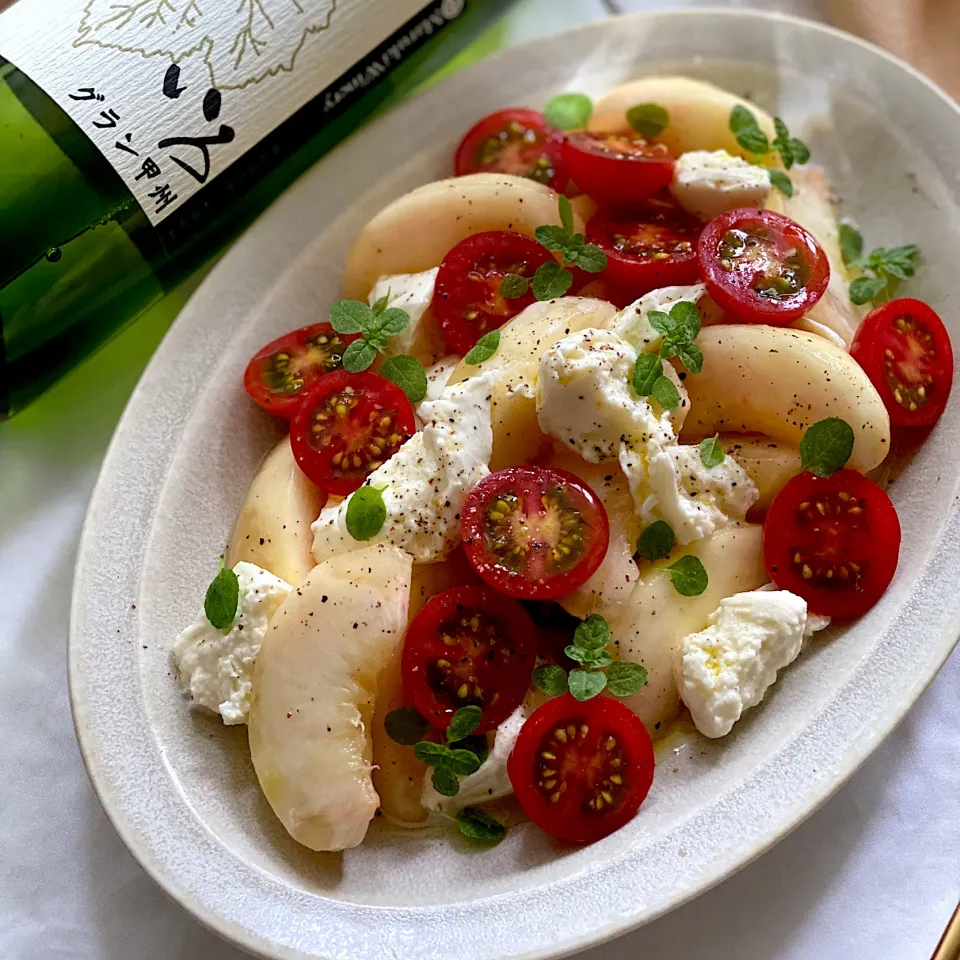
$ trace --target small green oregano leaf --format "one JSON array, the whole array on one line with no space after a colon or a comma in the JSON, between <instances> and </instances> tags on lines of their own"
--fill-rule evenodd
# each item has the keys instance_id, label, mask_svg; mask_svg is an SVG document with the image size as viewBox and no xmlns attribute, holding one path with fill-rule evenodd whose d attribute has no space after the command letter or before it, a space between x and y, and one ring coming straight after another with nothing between
<instances>
[{"instance_id":1,"label":"small green oregano leaf","mask_svg":"<svg viewBox=\"0 0 960 960\"><path fill-rule=\"evenodd\" d=\"M595 650L605 648L610 641L611 633L609 625L604 617L598 614L592 614L578 625L574 633L574 646L583 650Z\"/></svg>"},{"instance_id":2,"label":"small green oregano leaf","mask_svg":"<svg viewBox=\"0 0 960 960\"><path fill-rule=\"evenodd\" d=\"M414 755L422 762L428 765L433 766L442 765L449 753L449 748L444 744L440 744L429 741L420 741L414 745Z\"/></svg>"},{"instance_id":3,"label":"small green oregano leaf","mask_svg":"<svg viewBox=\"0 0 960 960\"><path fill-rule=\"evenodd\" d=\"M380 375L401 387L411 403L419 403L425 398L428 386L426 372L417 359L407 354L387 358L380 370Z\"/></svg>"},{"instance_id":4,"label":"small green oregano leaf","mask_svg":"<svg viewBox=\"0 0 960 960\"><path fill-rule=\"evenodd\" d=\"M347 335L360 333L366 328L373 318L373 312L368 305L359 301L343 300L333 304L330 313L330 322L336 332Z\"/></svg>"},{"instance_id":5,"label":"small green oregano leaf","mask_svg":"<svg viewBox=\"0 0 960 960\"><path fill-rule=\"evenodd\" d=\"M501 334L499 329L495 329L483 335L474 346L464 357L465 362L472 365L479 365L493 357L499 348Z\"/></svg>"},{"instance_id":6,"label":"small green oregano leaf","mask_svg":"<svg viewBox=\"0 0 960 960\"><path fill-rule=\"evenodd\" d=\"M656 520L644 529L638 538L636 552L642 557L650 561L655 561L668 556L675 544L676 540L674 532L668 523L662 520Z\"/></svg>"},{"instance_id":7,"label":"small green oregano leaf","mask_svg":"<svg viewBox=\"0 0 960 960\"><path fill-rule=\"evenodd\" d=\"M556 663L535 668L532 679L535 686L543 692L551 696L558 696L567 692L568 688L566 671Z\"/></svg>"},{"instance_id":8,"label":"small green oregano leaf","mask_svg":"<svg viewBox=\"0 0 960 960\"><path fill-rule=\"evenodd\" d=\"M738 104L732 108L729 120L729 127L741 148L750 153L763 156L771 150L769 140L760 127L754 115L748 108Z\"/></svg>"},{"instance_id":9,"label":"small green oregano leaf","mask_svg":"<svg viewBox=\"0 0 960 960\"><path fill-rule=\"evenodd\" d=\"M670 574L673 585L677 592L684 596L697 596L703 593L709 583L707 573L700 559L692 555L685 555L667 568Z\"/></svg>"},{"instance_id":10,"label":"small green oregano leaf","mask_svg":"<svg viewBox=\"0 0 960 960\"><path fill-rule=\"evenodd\" d=\"M562 227L568 238L572 238L573 234L574 222L572 206L569 200L565 195L561 193L558 198L558 210L560 215ZM582 236L579 242L583 242Z\"/></svg>"},{"instance_id":11,"label":"small green oregano leaf","mask_svg":"<svg viewBox=\"0 0 960 960\"><path fill-rule=\"evenodd\" d=\"M875 299L886 289L888 282L887 277L872 277L862 276L853 280L850 285L850 300L857 305L863 305Z\"/></svg>"},{"instance_id":12,"label":"small green oregano leaf","mask_svg":"<svg viewBox=\"0 0 960 960\"><path fill-rule=\"evenodd\" d=\"M655 103L644 103L633 106L626 111L626 119L630 126L644 138L650 139L659 135L669 122L669 114L665 107Z\"/></svg>"},{"instance_id":13,"label":"small green oregano leaf","mask_svg":"<svg viewBox=\"0 0 960 960\"><path fill-rule=\"evenodd\" d=\"M476 705L468 705L456 711L450 721L446 734L448 743L454 743L466 739L475 731L482 721L482 709Z\"/></svg>"},{"instance_id":14,"label":"small green oregano leaf","mask_svg":"<svg viewBox=\"0 0 960 960\"><path fill-rule=\"evenodd\" d=\"M679 392L676 386L670 379L665 376L660 376L655 382L650 395L667 411L673 411L679 406L680 400Z\"/></svg>"},{"instance_id":15,"label":"small green oregano leaf","mask_svg":"<svg viewBox=\"0 0 960 960\"><path fill-rule=\"evenodd\" d=\"M783 194L788 197L792 197L794 192L793 184L788 175L783 171L776 168L772 168L768 170L771 184Z\"/></svg>"},{"instance_id":16,"label":"small green oregano leaf","mask_svg":"<svg viewBox=\"0 0 960 960\"><path fill-rule=\"evenodd\" d=\"M585 128L593 110L592 100L587 95L580 93L564 93L552 97L547 103L544 109L544 115L548 123L562 131L569 131Z\"/></svg>"},{"instance_id":17,"label":"small green oregano leaf","mask_svg":"<svg viewBox=\"0 0 960 960\"><path fill-rule=\"evenodd\" d=\"M375 346L366 339L362 338L351 342L343 353L343 366L346 371L352 373L361 372L369 368L375 360L377 351Z\"/></svg>"},{"instance_id":18,"label":"small green oregano leaf","mask_svg":"<svg viewBox=\"0 0 960 960\"><path fill-rule=\"evenodd\" d=\"M646 397L651 395L655 384L663 375L663 364L659 356L647 353L643 353L638 356L634 369L632 380L633 387L638 396Z\"/></svg>"},{"instance_id":19,"label":"small green oregano leaf","mask_svg":"<svg viewBox=\"0 0 960 960\"><path fill-rule=\"evenodd\" d=\"M719 435L713 437L704 439L699 445L699 452L701 461L705 467L710 468L717 466L723 462L725 458L725 451L719 441Z\"/></svg>"},{"instance_id":20,"label":"small green oregano leaf","mask_svg":"<svg viewBox=\"0 0 960 960\"><path fill-rule=\"evenodd\" d=\"M381 490L386 488L378 489L365 484L351 494L347 506L345 521L348 532L352 538L358 541L367 541L379 533L386 518L386 508Z\"/></svg>"},{"instance_id":21,"label":"small green oregano leaf","mask_svg":"<svg viewBox=\"0 0 960 960\"><path fill-rule=\"evenodd\" d=\"M551 259L544 263L536 270L533 281L533 291L535 298L539 301L545 301L563 297L573 282L573 277L571 273L560 266L556 261Z\"/></svg>"},{"instance_id":22,"label":"small green oregano leaf","mask_svg":"<svg viewBox=\"0 0 960 960\"><path fill-rule=\"evenodd\" d=\"M861 233L852 223L845 221L839 223L838 229L841 252L844 263L849 266L859 260L863 253L864 242Z\"/></svg>"},{"instance_id":23,"label":"small green oregano leaf","mask_svg":"<svg viewBox=\"0 0 960 960\"><path fill-rule=\"evenodd\" d=\"M591 273L597 273L606 269L608 262L606 254L599 246L592 244L584 244L571 251L572 255L566 259L586 272Z\"/></svg>"},{"instance_id":24,"label":"small green oregano leaf","mask_svg":"<svg viewBox=\"0 0 960 960\"><path fill-rule=\"evenodd\" d=\"M208 620L216 629L225 630L231 627L236 617L239 603L239 581L235 572L229 568L222 567L207 589L204 604L204 611Z\"/></svg>"},{"instance_id":25,"label":"small green oregano leaf","mask_svg":"<svg viewBox=\"0 0 960 960\"><path fill-rule=\"evenodd\" d=\"M472 839L494 844L498 843L505 836L506 830L503 824L479 809L471 807L465 807L456 815L456 821L458 828L462 834Z\"/></svg>"},{"instance_id":26,"label":"small green oregano leaf","mask_svg":"<svg viewBox=\"0 0 960 960\"><path fill-rule=\"evenodd\" d=\"M404 706L389 712L384 719L384 727L388 736L396 742L403 745L412 746L418 743L429 730L430 725L414 707Z\"/></svg>"},{"instance_id":27,"label":"small green oregano leaf","mask_svg":"<svg viewBox=\"0 0 960 960\"><path fill-rule=\"evenodd\" d=\"M606 671L606 688L608 692L617 697L624 697L631 696L647 683L647 671L642 665L626 661L618 661L610 665Z\"/></svg>"},{"instance_id":28,"label":"small green oregano leaf","mask_svg":"<svg viewBox=\"0 0 960 960\"><path fill-rule=\"evenodd\" d=\"M843 468L852 454L854 443L854 431L847 422L839 418L827 418L811 425L804 433L799 446L802 465L804 469L820 477L828 477Z\"/></svg>"},{"instance_id":29,"label":"small green oregano leaf","mask_svg":"<svg viewBox=\"0 0 960 960\"><path fill-rule=\"evenodd\" d=\"M461 748L449 749L447 754L443 761L443 765L447 767L454 773L461 776L466 776L474 773L479 769L481 762L477 754L469 749Z\"/></svg>"},{"instance_id":30,"label":"small green oregano leaf","mask_svg":"<svg viewBox=\"0 0 960 960\"><path fill-rule=\"evenodd\" d=\"M606 675L600 671L593 671L589 672L581 669L572 669L569 674L568 681L570 694L577 700L582 702L600 694L606 685L607 681Z\"/></svg>"},{"instance_id":31,"label":"small green oregano leaf","mask_svg":"<svg viewBox=\"0 0 960 960\"><path fill-rule=\"evenodd\" d=\"M507 273L500 282L499 293L504 297L508 299L513 299L521 297L527 293L530 283L529 279L519 274Z\"/></svg>"},{"instance_id":32,"label":"small green oregano leaf","mask_svg":"<svg viewBox=\"0 0 960 960\"><path fill-rule=\"evenodd\" d=\"M456 795L459 791L459 782L457 776L452 770L445 766L438 766L434 768L431 780L434 789L443 796L451 797Z\"/></svg>"},{"instance_id":33,"label":"small green oregano leaf","mask_svg":"<svg viewBox=\"0 0 960 960\"><path fill-rule=\"evenodd\" d=\"M613 662L612 657L607 653L605 648L589 649L570 644L565 649L565 653L567 657L589 668L596 669L604 667Z\"/></svg>"}]
</instances>

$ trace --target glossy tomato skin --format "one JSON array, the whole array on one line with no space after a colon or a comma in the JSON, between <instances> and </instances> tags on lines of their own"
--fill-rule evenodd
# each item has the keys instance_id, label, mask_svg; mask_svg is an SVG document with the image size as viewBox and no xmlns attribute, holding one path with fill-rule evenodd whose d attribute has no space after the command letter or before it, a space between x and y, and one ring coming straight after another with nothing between
<instances>
[{"instance_id":1,"label":"glossy tomato skin","mask_svg":"<svg viewBox=\"0 0 960 960\"><path fill-rule=\"evenodd\" d=\"M455 174L459 176L480 172L505 173L529 178L561 193L567 185L568 175L562 156L563 135L549 124L541 113L527 108L511 108L494 113L482 119L466 133L457 150L455 158Z\"/></svg>"},{"instance_id":2,"label":"glossy tomato skin","mask_svg":"<svg viewBox=\"0 0 960 960\"><path fill-rule=\"evenodd\" d=\"M638 135L601 133L585 131L577 131L566 135L563 145L563 157L571 178L583 192L603 205L617 204L621 205L644 201L668 186L673 179L675 159L666 146L648 141Z\"/></svg>"},{"instance_id":3,"label":"glossy tomato skin","mask_svg":"<svg viewBox=\"0 0 960 960\"><path fill-rule=\"evenodd\" d=\"M416 431L414 412L409 400L401 388L392 382L369 371L349 373L342 369L319 378L305 394L291 422L290 437L295 460L310 480L335 495L346 496L361 486L369 474L397 451Z\"/></svg>"},{"instance_id":4,"label":"glossy tomato skin","mask_svg":"<svg viewBox=\"0 0 960 960\"><path fill-rule=\"evenodd\" d=\"M342 355L348 345L358 338L359 334L346 335L337 333L329 323L320 323L295 330L271 342L258 351L247 366L244 376L244 386L251 398L267 411L288 420L292 418L304 394L318 378L342 367Z\"/></svg>"},{"instance_id":5,"label":"glossy tomato skin","mask_svg":"<svg viewBox=\"0 0 960 960\"><path fill-rule=\"evenodd\" d=\"M950 338L940 318L928 305L916 299L902 298L885 304L873 310L862 322L851 346L851 355L865 371L880 395L894 425L909 428L929 427L939 419L945 408L953 383L953 353Z\"/></svg>"},{"instance_id":6,"label":"glossy tomato skin","mask_svg":"<svg viewBox=\"0 0 960 960\"><path fill-rule=\"evenodd\" d=\"M697 257L701 274L714 301L734 319L743 322L776 325L788 325L811 309L824 294L830 278L829 260L811 234L793 220L773 211L750 208L738 208L726 212L706 224L697 243Z\"/></svg>"},{"instance_id":7,"label":"glossy tomato skin","mask_svg":"<svg viewBox=\"0 0 960 960\"><path fill-rule=\"evenodd\" d=\"M859 473L844 468L827 479L805 472L791 479L776 496L766 516L763 529L763 548L766 570L775 584L806 599L809 611L844 621L862 615L881 598L894 576L898 562L902 531L896 511L884 490Z\"/></svg>"},{"instance_id":8,"label":"glossy tomato skin","mask_svg":"<svg viewBox=\"0 0 960 960\"><path fill-rule=\"evenodd\" d=\"M488 231L465 238L448 252L440 266L435 285L432 307L445 343L451 352L466 354L485 333L498 328L535 301L532 289L532 279L537 268L551 258L550 253L535 240L522 234L506 231ZM508 273L521 275L531 281L531 286L521 297L507 298L500 293L500 283Z\"/></svg>"},{"instance_id":9,"label":"glossy tomato skin","mask_svg":"<svg viewBox=\"0 0 960 960\"><path fill-rule=\"evenodd\" d=\"M401 659L401 671L405 701L412 704L433 727L444 731L459 708L476 704L482 711L482 721L476 732L483 733L496 729L522 702L528 690L537 655L538 632L521 604L484 586L468 585L449 589L435 595L424 605L407 629Z\"/></svg>"},{"instance_id":10,"label":"glossy tomato skin","mask_svg":"<svg viewBox=\"0 0 960 960\"><path fill-rule=\"evenodd\" d=\"M601 695L581 703L568 694L552 699L537 709L523 726L506 768L517 798L525 813L541 828L564 843L579 844L594 842L621 828L635 816L653 783L655 761L651 739L639 718L623 703Z\"/></svg>"},{"instance_id":11,"label":"glossy tomato skin","mask_svg":"<svg viewBox=\"0 0 960 960\"><path fill-rule=\"evenodd\" d=\"M613 290L617 302L630 302L657 288L673 285L688 285L699 281L699 269L696 254L697 241L702 229L702 223L665 196L657 196L639 204L602 210L592 216L586 227L586 240L601 247L607 256L608 264L602 278Z\"/></svg>"},{"instance_id":12,"label":"glossy tomato skin","mask_svg":"<svg viewBox=\"0 0 960 960\"><path fill-rule=\"evenodd\" d=\"M527 466L508 468L486 476L470 491L464 503L461 522L463 550L480 579L504 594L526 600L554 600L567 595L589 579L602 562L609 544L609 523L602 501L582 479L566 471L547 467Z\"/></svg>"}]
</instances>

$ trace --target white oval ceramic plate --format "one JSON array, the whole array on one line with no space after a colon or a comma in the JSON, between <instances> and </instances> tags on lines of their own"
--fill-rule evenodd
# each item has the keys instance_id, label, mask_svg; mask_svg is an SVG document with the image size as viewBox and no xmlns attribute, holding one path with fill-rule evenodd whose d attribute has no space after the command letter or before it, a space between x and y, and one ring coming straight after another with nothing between
<instances>
[{"instance_id":1,"label":"white oval ceramic plate","mask_svg":"<svg viewBox=\"0 0 960 960\"><path fill-rule=\"evenodd\" d=\"M947 657L960 628L960 516L956 504L960 473L960 404L952 401L942 422L892 490L905 533L899 572L884 600L859 622L812 646L728 739L661 755L653 790L633 824L585 850L561 849L529 823L518 828L496 849L478 851L456 836L395 833L376 825L361 847L341 855L313 855L287 838L261 795L248 757L245 731L189 710L171 676L170 651L175 634L193 618L256 464L276 435L276 426L249 402L240 385L245 362L260 345L282 332L323 318L337 294L346 251L365 221L385 203L423 182L448 175L456 141L477 118L506 105L537 105L563 89L598 93L639 74L680 72L714 81L785 117L830 171L845 205L873 244L921 243L925 262L909 292L935 305L960 343L955 254L960 238L960 116L951 102L922 77L877 49L815 24L781 16L713 11L649 15L604 22L505 52L452 78L364 130L314 168L241 239L197 293L154 356L118 428L90 508L77 567L70 649L72 699L79 739L95 788L123 840L162 887L210 927L251 951L278 958L465 960L555 957L605 940L652 919L729 875L798 824L846 778L902 716Z\"/></svg>"}]
</instances>

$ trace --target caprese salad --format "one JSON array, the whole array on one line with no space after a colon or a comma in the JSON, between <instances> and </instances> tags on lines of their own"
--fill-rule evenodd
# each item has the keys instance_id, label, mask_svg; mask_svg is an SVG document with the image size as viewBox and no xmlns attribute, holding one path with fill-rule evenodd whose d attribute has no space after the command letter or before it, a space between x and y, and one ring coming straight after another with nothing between
<instances>
[{"instance_id":1,"label":"caprese salad","mask_svg":"<svg viewBox=\"0 0 960 960\"><path fill-rule=\"evenodd\" d=\"M863 615L881 600L897 569L901 532L894 505L874 479L898 433L921 437L943 413L952 385L953 355L945 327L930 305L897 296L918 266L917 246L867 249L853 224L838 221L825 175L783 121L729 93L684 77L650 77L626 84L593 101L579 93L560 94L544 110L502 110L471 126L455 154L452 178L423 185L385 207L362 231L348 256L341 300L314 324L271 341L251 359L242 381L251 399L290 428L257 472L197 621L179 636L173 650L184 691L227 723L247 723L253 763L266 798L292 837L314 850L343 850L361 843L376 813L405 828L453 822L469 837L490 842L504 836L503 799L514 796L525 816L564 843L603 839L635 817L654 780L654 741L683 715L707 738L727 736L819 629Z\"/></svg>"}]
</instances>

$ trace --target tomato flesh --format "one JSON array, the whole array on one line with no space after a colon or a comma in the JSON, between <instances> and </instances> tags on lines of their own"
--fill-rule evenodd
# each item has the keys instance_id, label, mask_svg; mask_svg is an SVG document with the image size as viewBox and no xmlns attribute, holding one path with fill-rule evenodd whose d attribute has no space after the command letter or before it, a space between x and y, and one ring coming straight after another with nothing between
<instances>
[{"instance_id":1,"label":"tomato flesh","mask_svg":"<svg viewBox=\"0 0 960 960\"><path fill-rule=\"evenodd\" d=\"M893 424L903 427L927 427L936 422L943 413L952 387L953 373L953 352L949 336L939 316L927 305L915 299L904 298L889 302L873 310L861 323L851 347L851 355L863 368L881 396Z\"/></svg>"},{"instance_id":2,"label":"tomato flesh","mask_svg":"<svg viewBox=\"0 0 960 960\"><path fill-rule=\"evenodd\" d=\"M250 360L244 375L244 386L251 398L269 412L287 419L292 418L303 395L319 377L341 368L343 354L348 344L357 339L360 334L346 335L337 333L329 323L320 323L290 332L266 345Z\"/></svg>"},{"instance_id":3,"label":"tomato flesh","mask_svg":"<svg viewBox=\"0 0 960 960\"><path fill-rule=\"evenodd\" d=\"M515 274L531 280L537 268L551 258L551 254L536 241L524 235L507 231L490 231L473 235L460 242L447 253L439 269L435 286L432 308L447 347L453 352L466 354L485 333L498 328L535 301L531 287L521 297L507 298L500 293L500 286L506 274Z\"/></svg>"},{"instance_id":4,"label":"tomato flesh","mask_svg":"<svg viewBox=\"0 0 960 960\"><path fill-rule=\"evenodd\" d=\"M581 703L568 694L549 701L535 711L522 728L506 768L521 808L536 824L556 838L569 843L587 843L601 839L628 823L636 814L652 785L655 763L651 740L639 718L625 704L601 695Z\"/></svg>"},{"instance_id":5,"label":"tomato flesh","mask_svg":"<svg viewBox=\"0 0 960 960\"><path fill-rule=\"evenodd\" d=\"M609 544L609 525L604 505L588 485L573 474L553 468L528 466L509 468L484 477L468 494L462 512L462 538L465 555L481 579L501 592L518 598L549 600L565 596L585 582L598 569Z\"/></svg>"},{"instance_id":6,"label":"tomato flesh","mask_svg":"<svg viewBox=\"0 0 960 960\"><path fill-rule=\"evenodd\" d=\"M446 590L432 597L409 625L405 638L401 663L404 697L437 729L446 729L454 713L464 706L475 705L482 709L482 721L477 732L482 733L495 729L519 706L527 692L536 660L538 642L536 629L520 602L501 596L486 586L462 586Z\"/></svg>"},{"instance_id":7,"label":"tomato flesh","mask_svg":"<svg viewBox=\"0 0 960 960\"><path fill-rule=\"evenodd\" d=\"M291 444L295 459L308 478L334 495L346 496L362 485L368 475L393 455L416 431L413 408L402 389L392 382L369 371L353 374L340 370L320 378L304 396L291 424Z\"/></svg>"},{"instance_id":8,"label":"tomato flesh","mask_svg":"<svg viewBox=\"0 0 960 960\"><path fill-rule=\"evenodd\" d=\"M608 265L604 273L604 280L615 289L622 300L632 300L662 286L693 284L699 279L696 246L702 227L701 222L666 197L653 197L641 204L600 211L591 218L586 227L586 241L599 245L607 255Z\"/></svg>"},{"instance_id":9,"label":"tomato flesh","mask_svg":"<svg viewBox=\"0 0 960 960\"><path fill-rule=\"evenodd\" d=\"M577 131L566 136L563 146L563 157L571 177L580 189L601 204L625 204L646 200L670 184L674 173L674 157L665 145L651 142L635 134L603 133Z\"/></svg>"},{"instance_id":10,"label":"tomato flesh","mask_svg":"<svg viewBox=\"0 0 960 960\"><path fill-rule=\"evenodd\" d=\"M697 256L701 273L710 295L724 311L742 322L787 325L800 317L817 303L825 291L830 277L829 261L813 237L802 226L777 212L740 207L720 215L705 226L697 245Z\"/></svg>"},{"instance_id":11,"label":"tomato flesh","mask_svg":"<svg viewBox=\"0 0 960 960\"><path fill-rule=\"evenodd\" d=\"M825 479L805 472L791 479L776 496L766 516L763 531L763 547L766 570L775 584L806 599L809 611L839 619L854 619L869 610L883 595L897 568L901 536L899 520L893 504L881 488L857 472L844 469Z\"/></svg>"},{"instance_id":12,"label":"tomato flesh","mask_svg":"<svg viewBox=\"0 0 960 960\"><path fill-rule=\"evenodd\" d=\"M524 108L514 108L500 111L483 118L466 133L457 150L455 158L455 174L459 176L480 172L499 172L528 178L561 192L566 187L568 176L562 154L562 134L549 125L542 113Z\"/></svg>"}]
</instances>

